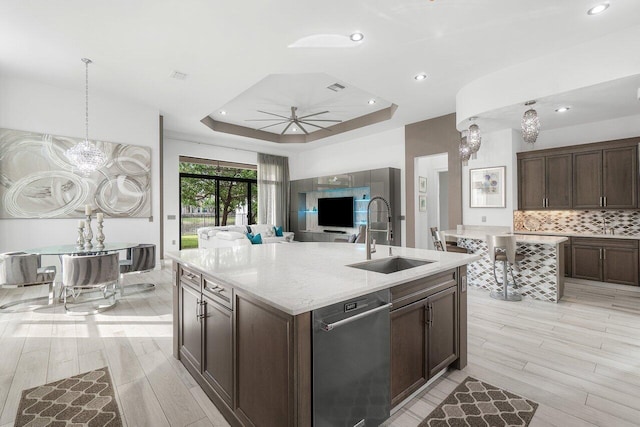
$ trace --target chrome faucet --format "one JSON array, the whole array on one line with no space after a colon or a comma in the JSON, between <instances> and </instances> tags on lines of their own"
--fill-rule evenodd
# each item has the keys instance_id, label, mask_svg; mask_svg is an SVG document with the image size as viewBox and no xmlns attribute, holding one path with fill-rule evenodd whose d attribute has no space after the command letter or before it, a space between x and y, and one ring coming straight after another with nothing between
<instances>
[{"instance_id":1,"label":"chrome faucet","mask_svg":"<svg viewBox=\"0 0 640 427\"><path fill-rule=\"evenodd\" d=\"M389 204L382 196L376 196L372 197L367 206L367 220L365 236L366 255L366 259L369 260L371 259L371 253L375 251L375 240L373 240L373 249L371 243L371 231L387 231L387 240L390 245L393 240L392 221L392 214L391 209ZM376 230L371 228L370 215L370 208L372 203L377 200L382 201L385 205L387 209L388 219L387 230Z\"/></svg>"}]
</instances>

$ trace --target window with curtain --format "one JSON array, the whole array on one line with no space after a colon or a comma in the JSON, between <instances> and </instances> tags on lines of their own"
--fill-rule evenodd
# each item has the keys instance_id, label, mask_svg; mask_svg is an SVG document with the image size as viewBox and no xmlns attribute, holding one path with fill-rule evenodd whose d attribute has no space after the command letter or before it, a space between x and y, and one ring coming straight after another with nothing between
<instances>
[{"instance_id":1,"label":"window with curtain","mask_svg":"<svg viewBox=\"0 0 640 427\"><path fill-rule=\"evenodd\" d=\"M282 226L284 230L288 231L289 223L289 177L288 158L279 156L258 153L258 172L257 177L259 198L258 199L258 224L272 224L278 226Z\"/></svg>"}]
</instances>

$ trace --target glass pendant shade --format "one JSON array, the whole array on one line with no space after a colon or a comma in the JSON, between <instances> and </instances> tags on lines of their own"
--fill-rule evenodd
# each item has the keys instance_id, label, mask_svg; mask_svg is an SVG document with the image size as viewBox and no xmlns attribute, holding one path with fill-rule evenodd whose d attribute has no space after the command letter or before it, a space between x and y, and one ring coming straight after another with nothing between
<instances>
[{"instance_id":1,"label":"glass pendant shade","mask_svg":"<svg viewBox=\"0 0 640 427\"><path fill-rule=\"evenodd\" d=\"M81 174L86 176L102 167L106 163L107 159L105 153L90 142L88 137L89 131L89 117L88 113L89 99L88 74L88 66L92 61L86 58L81 59L85 64L85 139L70 149L66 150L65 155Z\"/></svg>"},{"instance_id":2,"label":"glass pendant shade","mask_svg":"<svg viewBox=\"0 0 640 427\"><path fill-rule=\"evenodd\" d=\"M468 161L472 155L471 150L468 144L468 140L466 136L465 136L461 138L461 141L459 147L459 154L463 165L466 166L468 165Z\"/></svg>"},{"instance_id":3,"label":"glass pendant shade","mask_svg":"<svg viewBox=\"0 0 640 427\"><path fill-rule=\"evenodd\" d=\"M536 141L539 134L540 128L540 121L538 116L536 110L532 109L528 109L523 115L521 124L522 130L522 136L525 142L529 144L534 144Z\"/></svg>"},{"instance_id":4,"label":"glass pendant shade","mask_svg":"<svg viewBox=\"0 0 640 427\"><path fill-rule=\"evenodd\" d=\"M478 152L481 146L481 141L482 139L480 133L480 129L478 125L474 123L469 127L467 135L467 143L472 155Z\"/></svg>"}]
</instances>

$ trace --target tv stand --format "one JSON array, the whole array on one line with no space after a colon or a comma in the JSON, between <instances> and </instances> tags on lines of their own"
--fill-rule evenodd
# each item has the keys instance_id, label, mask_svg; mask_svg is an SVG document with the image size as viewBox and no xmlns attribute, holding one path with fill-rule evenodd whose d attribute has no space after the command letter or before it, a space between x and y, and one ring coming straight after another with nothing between
<instances>
[{"instance_id":1,"label":"tv stand","mask_svg":"<svg viewBox=\"0 0 640 427\"><path fill-rule=\"evenodd\" d=\"M334 230L326 229L322 232L329 233L346 234L346 231L338 230Z\"/></svg>"}]
</instances>

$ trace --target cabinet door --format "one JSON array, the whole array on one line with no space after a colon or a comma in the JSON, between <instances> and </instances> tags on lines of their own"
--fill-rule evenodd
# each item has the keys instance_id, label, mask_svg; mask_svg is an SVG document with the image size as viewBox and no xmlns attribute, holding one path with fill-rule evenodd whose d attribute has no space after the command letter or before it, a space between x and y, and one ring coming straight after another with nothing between
<instances>
[{"instance_id":1,"label":"cabinet door","mask_svg":"<svg viewBox=\"0 0 640 427\"><path fill-rule=\"evenodd\" d=\"M596 208L601 206L602 186L602 150L573 154L573 207L578 209L583 208Z\"/></svg>"},{"instance_id":2,"label":"cabinet door","mask_svg":"<svg viewBox=\"0 0 640 427\"><path fill-rule=\"evenodd\" d=\"M453 362L458 356L458 339L457 334L458 328L457 317L457 287L451 287L432 296L427 299L428 308L427 329L427 350L428 348L427 366L428 378L432 377L441 370Z\"/></svg>"},{"instance_id":3,"label":"cabinet door","mask_svg":"<svg viewBox=\"0 0 640 427\"><path fill-rule=\"evenodd\" d=\"M426 383L427 379L426 364L427 356L426 351L427 347L426 338L426 298L391 312L391 400L392 407L399 403L420 387Z\"/></svg>"},{"instance_id":4,"label":"cabinet door","mask_svg":"<svg viewBox=\"0 0 640 427\"><path fill-rule=\"evenodd\" d=\"M545 189L545 157L538 157L540 158L522 159L519 162L518 172L519 194L519 209L523 210L530 209L541 209L544 207Z\"/></svg>"},{"instance_id":5,"label":"cabinet door","mask_svg":"<svg viewBox=\"0 0 640 427\"><path fill-rule=\"evenodd\" d=\"M638 249L625 248L605 247L603 250L603 274L605 282L616 283L630 285L638 285Z\"/></svg>"},{"instance_id":6,"label":"cabinet door","mask_svg":"<svg viewBox=\"0 0 640 427\"><path fill-rule=\"evenodd\" d=\"M602 281L603 279L601 264L602 246L591 246L575 245L572 245L572 277L598 281Z\"/></svg>"},{"instance_id":7,"label":"cabinet door","mask_svg":"<svg viewBox=\"0 0 640 427\"><path fill-rule=\"evenodd\" d=\"M546 189L546 208L555 209L570 209L572 205L572 154L559 155L549 156L545 158Z\"/></svg>"},{"instance_id":8,"label":"cabinet door","mask_svg":"<svg viewBox=\"0 0 640 427\"><path fill-rule=\"evenodd\" d=\"M199 372L201 372L202 350L202 335L201 320L199 316L201 307L200 302L201 294L182 282L180 288L180 358L189 363Z\"/></svg>"},{"instance_id":9,"label":"cabinet door","mask_svg":"<svg viewBox=\"0 0 640 427\"><path fill-rule=\"evenodd\" d=\"M204 343L203 374L205 379L232 408L233 384L233 349L232 316L231 310L217 303L205 295L204 300Z\"/></svg>"},{"instance_id":10,"label":"cabinet door","mask_svg":"<svg viewBox=\"0 0 640 427\"><path fill-rule=\"evenodd\" d=\"M637 208L637 146L627 147L603 150L603 195L606 199L605 200L604 206L608 208Z\"/></svg>"}]
</instances>

